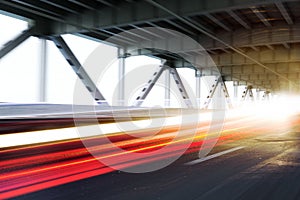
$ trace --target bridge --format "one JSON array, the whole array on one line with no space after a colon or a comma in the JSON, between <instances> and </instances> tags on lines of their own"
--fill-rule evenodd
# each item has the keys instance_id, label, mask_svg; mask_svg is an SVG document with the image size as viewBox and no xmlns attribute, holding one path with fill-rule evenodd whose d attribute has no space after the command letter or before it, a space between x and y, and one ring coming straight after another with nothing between
<instances>
[{"instance_id":1,"label":"bridge","mask_svg":"<svg viewBox=\"0 0 300 200\"><path fill-rule=\"evenodd\" d=\"M136 174L119 173L118 169L129 168L139 165L145 167L148 161L159 162L175 155L178 149L184 149L178 143L171 149L154 157L138 158L128 157L127 162L113 160L113 168L96 163L76 135L68 136L58 142L54 139L37 140L43 145L19 144L13 147L5 146L1 147L0 152L4 159L0 164L3 168L3 184L2 198L60 198L75 197L74 188L81 192L81 198L109 198L113 199L140 198L146 193L145 199L161 198L168 199L184 198L199 199L236 198L252 199L256 197L260 199L291 199L300 197L297 182L299 163L299 113L294 112L288 124L281 118L274 122L272 117L282 115L286 112L282 110L265 117L259 110L268 107L269 101L250 114L244 109L236 112L231 100L238 97L238 86L245 86L244 94L240 94L242 101L248 98L254 100L252 90L264 92L264 99L268 99L269 95L286 93L300 95L300 0L294 0L187 0L45 0L0 0L0 13L27 21L29 28L0 48L0 60L29 38L36 37L42 41L41 60L45 60L47 56L47 41L53 42L96 102L96 116L92 115L91 107L78 107L75 116L70 115L72 107L65 105L36 105L32 107L27 105L9 105L0 105L2 124L0 131L4 139L13 140L13 134L46 130L47 134L40 133L46 138L51 134L59 136L62 130L77 126L89 126L99 121L103 127L110 123L126 124L130 121L148 120L147 112L153 112L156 119L167 120L169 124L160 130L153 140L141 141L136 139L158 128L152 127L146 130L130 129L130 135L113 132L114 128L104 129L110 133L109 138L122 146L129 151L146 152L167 144L178 124L174 124L172 120L177 119L179 109L169 109L163 115L159 109L144 108L143 103L163 72L168 74L166 99L170 99L170 76L174 79L176 86L185 105L184 115L193 118L197 112L204 116L215 112L211 102L217 97L217 87L221 91L230 111L228 119L223 116L225 107L216 113L220 118L208 120L205 116L201 126L191 127L191 122L182 124L182 131L187 130L184 142L190 139L190 132L196 130L196 135L183 157L170 166L158 171L140 175ZM118 48L119 72L118 107L113 109L96 83L95 78L78 59L61 35L72 34ZM147 56L159 59L161 63L149 76L133 104L128 106L124 94L126 59L135 56ZM182 79L178 68L189 68L195 72L196 86L196 95L191 97ZM199 102L201 95L201 80L207 77L214 77L213 81L208 81L210 88L204 102ZM212 122L216 122L219 142L203 135L212 130L206 126ZM101 154L104 158L116 155L116 159L126 159L103 144L103 148L108 152ZM213 152L204 158L195 158L199 151L214 148ZM82 139L96 149L93 143L104 138L94 135L88 135L94 139ZM226 86L227 81L233 81L234 96L230 96ZM28 178L31 173L36 177L31 184ZM60 168L62 175L55 174L54 168ZM249 161L243 160L245 154L249 157ZM39 170L45 170L45 174L38 174ZM54 178L48 179L46 171ZM42 68L45 68L46 62L41 62ZM278 177L272 177L272 173L277 173ZM98 192L97 183L102 187ZM90 194L85 194L85 187ZM60 188L64 193L59 194Z\"/></svg>"}]
</instances>

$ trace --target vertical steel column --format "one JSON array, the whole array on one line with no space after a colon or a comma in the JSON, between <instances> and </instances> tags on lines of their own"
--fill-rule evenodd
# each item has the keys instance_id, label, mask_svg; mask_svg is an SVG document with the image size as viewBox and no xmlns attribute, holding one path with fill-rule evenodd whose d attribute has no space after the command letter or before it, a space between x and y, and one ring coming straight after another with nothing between
<instances>
[{"instance_id":1,"label":"vertical steel column","mask_svg":"<svg viewBox=\"0 0 300 200\"><path fill-rule=\"evenodd\" d=\"M219 76L217 79L216 77L214 84L213 83L211 90L210 88L209 95L207 97L206 102L205 102L203 107L204 109L208 109L208 107L210 103L215 92L219 82L219 78L220 78Z\"/></svg>"},{"instance_id":2,"label":"vertical steel column","mask_svg":"<svg viewBox=\"0 0 300 200\"><path fill-rule=\"evenodd\" d=\"M252 88L249 89L249 94L251 101L254 101L254 98Z\"/></svg>"},{"instance_id":3,"label":"vertical steel column","mask_svg":"<svg viewBox=\"0 0 300 200\"><path fill-rule=\"evenodd\" d=\"M213 96L214 96L216 89L220 83L221 90L222 90L225 97L226 102L228 106L229 109L233 108L232 102L231 102L229 94L226 86L224 81L223 80L222 76L221 76L217 78L216 77L214 84L212 86L211 90L209 92L209 96L208 94L207 99L205 103L204 104L203 108L206 109L208 108Z\"/></svg>"},{"instance_id":4,"label":"vertical steel column","mask_svg":"<svg viewBox=\"0 0 300 200\"><path fill-rule=\"evenodd\" d=\"M270 91L265 91L263 96L262 99L265 100L270 100Z\"/></svg>"},{"instance_id":5,"label":"vertical steel column","mask_svg":"<svg viewBox=\"0 0 300 200\"><path fill-rule=\"evenodd\" d=\"M71 66L74 71L81 80L94 99L98 104L104 105L108 105L108 104L104 97L98 89L97 87L86 71L84 69L71 50L65 42L62 37L58 36L54 37L51 37L51 39L55 44L67 61Z\"/></svg>"},{"instance_id":6,"label":"vertical steel column","mask_svg":"<svg viewBox=\"0 0 300 200\"><path fill-rule=\"evenodd\" d=\"M234 104L237 105L238 103L238 81L234 81L233 83L234 93Z\"/></svg>"},{"instance_id":7,"label":"vertical steel column","mask_svg":"<svg viewBox=\"0 0 300 200\"><path fill-rule=\"evenodd\" d=\"M223 89L223 93L225 97L225 99L227 104L230 109L233 108L232 102L231 102L229 94L226 86L225 83L222 78L219 80L219 81L221 85L222 91Z\"/></svg>"},{"instance_id":8,"label":"vertical steel column","mask_svg":"<svg viewBox=\"0 0 300 200\"><path fill-rule=\"evenodd\" d=\"M199 108L201 105L201 77L202 75L200 70L196 70L195 74L196 80L196 92L197 104Z\"/></svg>"},{"instance_id":9,"label":"vertical steel column","mask_svg":"<svg viewBox=\"0 0 300 200\"><path fill-rule=\"evenodd\" d=\"M187 93L185 88L179 75L177 70L175 69L177 68L169 68L170 72L173 77L178 88L181 94L184 101L188 108L192 108L193 106L191 100L189 98L188 93Z\"/></svg>"},{"instance_id":10,"label":"vertical steel column","mask_svg":"<svg viewBox=\"0 0 300 200\"><path fill-rule=\"evenodd\" d=\"M245 91L243 92L242 101L246 100L247 96L247 94L249 94L249 98L250 96L251 101L254 101L254 98L252 90L253 87L251 86L247 86Z\"/></svg>"},{"instance_id":11,"label":"vertical steel column","mask_svg":"<svg viewBox=\"0 0 300 200\"><path fill-rule=\"evenodd\" d=\"M6 43L2 49L0 51L0 60L3 57L15 48L20 44L30 37L31 36L33 31L33 27L31 28L30 28L24 31L18 36L12 40Z\"/></svg>"},{"instance_id":12,"label":"vertical steel column","mask_svg":"<svg viewBox=\"0 0 300 200\"><path fill-rule=\"evenodd\" d=\"M118 50L119 58L119 74L118 79L119 77L118 92L118 103L120 106L124 106L125 104L125 59L126 59L124 54L124 50L119 48Z\"/></svg>"},{"instance_id":13,"label":"vertical steel column","mask_svg":"<svg viewBox=\"0 0 300 200\"><path fill-rule=\"evenodd\" d=\"M156 71L154 73L152 77L147 83L145 87L143 87L143 88L139 96L138 96L133 104L133 106L140 106L143 102L147 96L148 95L155 84L165 69L165 66L161 65L160 65Z\"/></svg>"},{"instance_id":14,"label":"vertical steel column","mask_svg":"<svg viewBox=\"0 0 300 200\"><path fill-rule=\"evenodd\" d=\"M257 88L256 91L256 100L259 101L260 99L260 89Z\"/></svg>"},{"instance_id":15,"label":"vertical steel column","mask_svg":"<svg viewBox=\"0 0 300 200\"><path fill-rule=\"evenodd\" d=\"M39 101L42 102L46 102L46 98L47 78L47 47L47 40L45 39L40 39L40 75L39 93Z\"/></svg>"},{"instance_id":16,"label":"vertical steel column","mask_svg":"<svg viewBox=\"0 0 300 200\"><path fill-rule=\"evenodd\" d=\"M171 93L170 86L171 86L170 83L170 72L168 68L166 68L165 71L165 105L166 107L170 107L170 97L171 99L170 94Z\"/></svg>"},{"instance_id":17,"label":"vertical steel column","mask_svg":"<svg viewBox=\"0 0 300 200\"><path fill-rule=\"evenodd\" d=\"M248 87L246 87L244 93L243 91L242 99L240 100L244 101L245 100L249 90Z\"/></svg>"},{"instance_id":18,"label":"vertical steel column","mask_svg":"<svg viewBox=\"0 0 300 200\"><path fill-rule=\"evenodd\" d=\"M233 82L234 92L234 97L236 101L238 97L238 85L237 81L235 81Z\"/></svg>"}]
</instances>

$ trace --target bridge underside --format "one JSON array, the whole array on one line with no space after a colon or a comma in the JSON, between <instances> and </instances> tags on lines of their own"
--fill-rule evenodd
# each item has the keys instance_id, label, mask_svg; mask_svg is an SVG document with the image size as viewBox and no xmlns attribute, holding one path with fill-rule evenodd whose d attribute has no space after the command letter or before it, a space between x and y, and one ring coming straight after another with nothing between
<instances>
[{"instance_id":1,"label":"bridge underside","mask_svg":"<svg viewBox=\"0 0 300 200\"><path fill-rule=\"evenodd\" d=\"M56 0L28 1L11 1L5 0L0 3L0 10L27 18L31 20L32 28L29 34L47 39L51 36L57 36L68 33L78 34L96 40L103 41L123 49L119 57L141 55L147 55L162 58L171 63L175 67L189 67L201 71L201 76L216 75L220 73L225 81L235 81L240 85L252 85L253 87L275 92L280 91L290 91L299 92L300 74L300 2L296 0L268 0L264 1L252 0L242 1L220 0L147 0L143 1L137 0L97 0L85 1L81 0L63 1ZM175 54L159 50L160 49L174 50L172 42L175 37L173 31L186 35L199 43L201 48L187 44L184 39L176 48ZM147 44L152 48L143 48L142 44ZM155 27L156 31L147 28Z\"/></svg>"}]
</instances>

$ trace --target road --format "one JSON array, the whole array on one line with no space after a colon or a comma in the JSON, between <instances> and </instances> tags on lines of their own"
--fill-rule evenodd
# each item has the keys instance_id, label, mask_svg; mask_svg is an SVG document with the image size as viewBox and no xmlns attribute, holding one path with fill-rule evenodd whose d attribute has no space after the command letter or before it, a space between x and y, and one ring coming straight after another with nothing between
<instances>
[{"instance_id":1,"label":"road","mask_svg":"<svg viewBox=\"0 0 300 200\"><path fill-rule=\"evenodd\" d=\"M299 133L291 132L279 137L271 137L259 139L248 139L220 146L211 154L239 146L244 146L245 148L191 166L183 165L189 160L188 156L181 159L172 165L161 170L154 172L142 174L132 174L120 172L115 172L74 182L56 187L40 191L22 196L15 199L132 199L150 199L239 199L300 199L300 137Z\"/></svg>"},{"instance_id":2,"label":"road","mask_svg":"<svg viewBox=\"0 0 300 200\"><path fill-rule=\"evenodd\" d=\"M89 159L88 155L77 155L71 158L74 149L78 153L82 146L77 141L69 141L63 145L59 144L50 144L60 146L41 146L35 149L36 153L30 154L23 149L19 150L25 154L18 157L8 152L2 152L1 171L2 191L1 198L8 194L15 199L129 199L206 199L300 199L300 122L298 117L283 122L269 120L261 121L255 118L250 118L245 121L238 123L227 121L224 126L222 134L218 142L208 156L199 160L197 148L187 153L169 166L153 172L135 174L112 170L108 168L99 168L99 161L93 161L87 165L77 164L72 169L70 163L77 159ZM149 162L142 162L138 165L149 165ZM27 161L21 164L22 159ZM248 126L242 126L245 122ZM167 132L161 135L168 135ZM161 158L155 161L160 162ZM4 168L5 164L9 167Z\"/></svg>"}]
</instances>

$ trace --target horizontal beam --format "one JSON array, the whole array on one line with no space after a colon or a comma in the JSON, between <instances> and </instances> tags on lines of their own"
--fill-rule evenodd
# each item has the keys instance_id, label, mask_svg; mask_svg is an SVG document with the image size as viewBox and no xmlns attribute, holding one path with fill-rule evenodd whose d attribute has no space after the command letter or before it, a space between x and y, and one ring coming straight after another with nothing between
<instances>
[{"instance_id":1,"label":"horizontal beam","mask_svg":"<svg viewBox=\"0 0 300 200\"><path fill-rule=\"evenodd\" d=\"M113 28L117 26L122 26L130 24L139 24L149 22L162 21L160 20L173 18L171 15L163 11L144 1L136 1L133 3L125 1L120 1L117 9L113 6L108 6L95 10L87 10L80 13L70 13L62 19L57 20L49 15L45 15L42 13L38 13L33 9L28 11L44 19L49 19L53 20L51 25L52 33L59 35L66 33L71 33L83 31L82 27L84 24L84 29L100 29ZM218 0L176 0L177 4L174 4L174 0L157 0L157 2L163 6L167 6L171 11L179 15L184 16L204 15L216 12L233 10L247 8L255 6L278 3L278 2L282 2L297 1L295 0L264 0L266 1L254 0L241 1L223 0L221 2ZM17 14L22 14L22 7L15 3L11 3L8 1L2 1L4 5L10 4L10 7L14 6L18 9L10 9L10 12ZM43 34L43 30L41 26L40 34ZM52 3L49 0L45 2ZM181 5L179 8L177 5ZM74 12L74 9L71 10Z\"/></svg>"},{"instance_id":2,"label":"horizontal beam","mask_svg":"<svg viewBox=\"0 0 300 200\"><path fill-rule=\"evenodd\" d=\"M225 31L215 34L220 40L225 41L230 45L235 47L244 48L250 48L259 51L259 47L266 47L266 45L273 45L272 47L275 48L274 45L282 45L289 43L300 43L300 23L289 25L285 23L279 22L281 23L275 23L274 27L254 27L250 30L246 29L240 29L230 32ZM197 41L203 48L200 49L190 45L183 45L179 48L181 52L200 52L204 50L206 51L227 49L227 47L220 43L215 41L211 38L207 36L202 35L198 35L192 38ZM152 43L154 49L162 46L163 44L168 49L168 44L172 44L173 37L172 36L162 39L157 37ZM137 47L128 45L127 48L129 52L133 55L139 55L140 52L135 52L131 50Z\"/></svg>"},{"instance_id":3,"label":"horizontal beam","mask_svg":"<svg viewBox=\"0 0 300 200\"><path fill-rule=\"evenodd\" d=\"M187 54L184 52L193 52L186 50L181 50L182 46L187 46L183 41L179 43L184 45L181 46L170 48L170 52L177 52L178 59L174 61L176 67L183 67L192 68L194 67L200 69L207 70L206 74L211 74L211 70L215 70L217 66L222 69L222 72L239 74L242 73L258 73L262 74L270 72L250 60L246 59L241 55L235 52L229 53L224 52L219 54L209 54L200 49L193 54ZM251 57L255 59L259 62L265 65L269 68L279 73L291 73L296 72L300 70L300 44L291 44L289 49L287 49L283 46L279 45L274 46L274 51L266 47L258 49L259 51L254 50L250 48L243 52ZM149 55L147 56L155 55L159 57L163 52L155 50L156 46L153 46L154 49L138 49L136 50L130 49L126 52L133 56L136 55ZM165 44L162 41L160 44L161 45ZM165 47L168 47L168 42ZM191 45L188 47L191 48Z\"/></svg>"},{"instance_id":4,"label":"horizontal beam","mask_svg":"<svg viewBox=\"0 0 300 200\"><path fill-rule=\"evenodd\" d=\"M258 75L273 74L269 72L254 64L254 65L231 66L219 67L218 67L221 73L223 74L242 75ZM289 63L265 64L269 67L275 71L281 74L289 77L293 77L296 73L300 73L300 62L296 63Z\"/></svg>"},{"instance_id":5,"label":"horizontal beam","mask_svg":"<svg viewBox=\"0 0 300 200\"><path fill-rule=\"evenodd\" d=\"M298 44L292 44L289 49L287 49L283 46L274 46L274 50L272 50L266 47L262 48L258 51L251 49L247 49L244 53L250 56L260 62L266 64L274 64L279 63L277 64L286 63L298 63L300 60L300 43ZM220 66L236 66L256 64L250 60L248 60L236 53L226 53L222 53L211 56L214 61L215 65Z\"/></svg>"}]
</instances>

